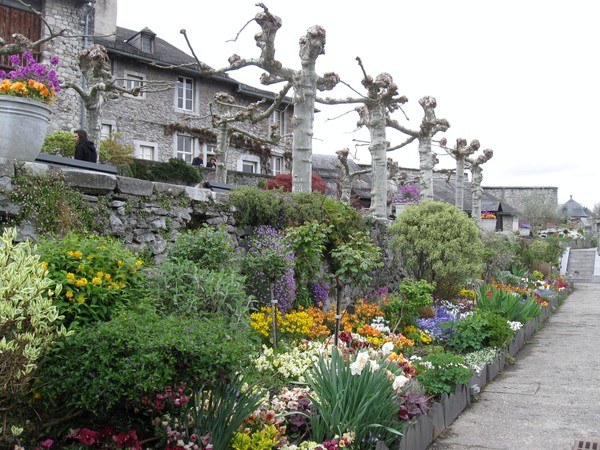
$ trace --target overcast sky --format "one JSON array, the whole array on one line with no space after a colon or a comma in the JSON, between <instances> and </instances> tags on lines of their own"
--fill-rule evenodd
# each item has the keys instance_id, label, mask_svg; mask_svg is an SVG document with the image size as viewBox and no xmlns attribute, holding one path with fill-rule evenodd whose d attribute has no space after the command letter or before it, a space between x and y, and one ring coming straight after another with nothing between
<instances>
[{"instance_id":1,"label":"overcast sky","mask_svg":"<svg viewBox=\"0 0 600 450\"><path fill-rule=\"evenodd\" d=\"M437 116L448 120L452 127L443 135L452 146L459 137L479 140L482 148L493 149L494 157L484 165L484 186L558 186L558 202L563 203L571 197L589 208L600 202L597 130L600 125L595 109L600 102L599 26L600 4L597 0L574 0L570 2L550 0L371 0L363 3L337 0L264 0L265 5L284 22L276 38L276 56L287 68L300 69L298 41L312 25L322 25L327 33L326 53L317 59L317 73L337 72L343 80L360 90L361 72L354 58L360 56L369 75L375 76L387 71L410 102L404 107L411 127L418 128L422 115L418 100L425 95L437 98ZM224 67L233 52L247 58L258 57L253 35L261 30L254 21L246 27L235 42L231 42L246 23L260 11L254 0L171 0L167 3L154 0L119 0L117 25L136 30L148 27L160 37L183 50L189 51L179 29L185 28L199 59L215 68ZM355 131L358 116L351 107L319 106L320 112L316 114L314 152L330 154L346 146L353 152L358 141L368 139L367 130ZM413 145L389 154L404 167L418 167L417 146ZM258 69L245 69L229 74L236 79L260 88ZM392 146L404 141L405 136L389 129L388 138ZM370 162L368 149L360 147L356 157L362 162ZM449 156L440 156L439 169L455 166ZM348 95L347 89L338 88L326 95L341 97ZM402 113L396 112L395 118L403 122Z\"/></svg>"}]
</instances>

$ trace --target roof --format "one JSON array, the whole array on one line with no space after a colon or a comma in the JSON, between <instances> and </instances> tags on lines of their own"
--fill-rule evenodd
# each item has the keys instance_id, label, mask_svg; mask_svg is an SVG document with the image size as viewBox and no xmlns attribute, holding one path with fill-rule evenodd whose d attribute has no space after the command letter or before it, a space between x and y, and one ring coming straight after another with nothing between
<instances>
[{"instance_id":1,"label":"roof","mask_svg":"<svg viewBox=\"0 0 600 450\"><path fill-rule=\"evenodd\" d=\"M335 192L339 172L343 169L336 155L312 154L313 168L331 188ZM434 200L455 205L456 176L441 172L433 172L433 184ZM518 215L517 210L489 193L484 192L481 201L481 210L493 212L503 215ZM370 199L371 195L372 173L368 172L355 179L352 186L353 193L362 198ZM463 210L470 214L472 210L471 184L465 177L464 188ZM358 164L349 157L348 164L351 172L370 168L370 165ZM400 172L407 172L409 181L413 180L418 174L418 169L399 168Z\"/></svg>"},{"instance_id":2,"label":"roof","mask_svg":"<svg viewBox=\"0 0 600 450\"><path fill-rule=\"evenodd\" d=\"M575 218L581 218L588 217L588 214L584 210L583 206L577 202L570 196L570 199L566 203L561 206L561 211L565 212L568 217Z\"/></svg>"},{"instance_id":3,"label":"roof","mask_svg":"<svg viewBox=\"0 0 600 450\"><path fill-rule=\"evenodd\" d=\"M189 65L189 67L179 67L175 70L193 77L199 77L200 73L196 68L196 59L168 42L158 37L154 37L154 51L151 53L143 51L130 43L134 37L141 33L145 33L156 36L154 32L147 27L142 30L138 31L116 26L116 35L114 39L97 36L94 39L96 43L104 46L109 54L118 55L145 63L161 66L176 66ZM235 85L238 92L252 97L274 99L277 95L271 91L259 89L240 82L232 78L227 74L217 74L207 77L217 81ZM284 103L291 104L291 99L286 97Z\"/></svg>"}]
</instances>

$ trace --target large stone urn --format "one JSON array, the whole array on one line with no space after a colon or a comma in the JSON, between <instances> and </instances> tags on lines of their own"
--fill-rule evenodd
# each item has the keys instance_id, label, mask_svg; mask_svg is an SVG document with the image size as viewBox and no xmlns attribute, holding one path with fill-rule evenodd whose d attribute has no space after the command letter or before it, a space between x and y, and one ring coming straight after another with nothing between
<instances>
[{"instance_id":1,"label":"large stone urn","mask_svg":"<svg viewBox=\"0 0 600 450\"><path fill-rule=\"evenodd\" d=\"M3 158L24 161L34 161L40 152L46 133L52 108L47 104L36 100L6 95L0 95L0 157Z\"/></svg>"}]
</instances>

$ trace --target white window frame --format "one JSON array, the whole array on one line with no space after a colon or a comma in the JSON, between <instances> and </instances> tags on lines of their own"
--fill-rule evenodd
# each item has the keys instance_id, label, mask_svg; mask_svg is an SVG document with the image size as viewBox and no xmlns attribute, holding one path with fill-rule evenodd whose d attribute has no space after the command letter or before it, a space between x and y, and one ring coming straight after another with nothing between
<instances>
[{"instance_id":1,"label":"white window frame","mask_svg":"<svg viewBox=\"0 0 600 450\"><path fill-rule=\"evenodd\" d=\"M269 119L269 133L273 132L272 131L272 124L278 124L278 135L282 136L286 135L286 110L274 110L271 115Z\"/></svg>"},{"instance_id":2,"label":"white window frame","mask_svg":"<svg viewBox=\"0 0 600 450\"><path fill-rule=\"evenodd\" d=\"M113 133L117 132L116 126L116 122L112 121L103 121L101 124L100 140L104 140L109 138ZM107 134L104 132L105 128L106 127L107 127L109 132Z\"/></svg>"},{"instance_id":3,"label":"white window frame","mask_svg":"<svg viewBox=\"0 0 600 450\"><path fill-rule=\"evenodd\" d=\"M245 163L251 163L255 169L254 173L261 174L261 168L260 159L258 156L250 154L242 154L237 161L237 171L244 172L243 168ZM245 172L248 173L250 172Z\"/></svg>"},{"instance_id":4,"label":"white window frame","mask_svg":"<svg viewBox=\"0 0 600 450\"><path fill-rule=\"evenodd\" d=\"M275 176L282 173L285 173L285 161L283 156L279 155L272 155L271 160L271 171L273 176ZM277 162L279 162L279 169L277 166Z\"/></svg>"},{"instance_id":5,"label":"white window frame","mask_svg":"<svg viewBox=\"0 0 600 450\"><path fill-rule=\"evenodd\" d=\"M158 161L158 144L154 142L143 141L137 140L133 140L134 150L134 157L137 159L146 159L144 158L139 158L139 153L143 147L152 148L152 161Z\"/></svg>"},{"instance_id":6,"label":"white window frame","mask_svg":"<svg viewBox=\"0 0 600 450\"><path fill-rule=\"evenodd\" d=\"M124 87L129 90L139 86L139 87L143 87L146 81L146 76L142 73L130 71L124 71ZM142 91L138 96L134 96L130 94L124 94L130 98L145 99L145 92Z\"/></svg>"},{"instance_id":7,"label":"white window frame","mask_svg":"<svg viewBox=\"0 0 600 450\"><path fill-rule=\"evenodd\" d=\"M194 112L196 104L196 81L192 78L182 76L178 76L175 91L175 106L176 110L180 111L189 112ZM191 82L191 92L189 96L185 94L188 93L188 89L186 89L186 85L182 87L182 84L180 80L184 80L184 83ZM191 100L191 108L186 108L186 102ZM182 102L182 106L180 106L180 99ZM181 92L183 95L179 96Z\"/></svg>"},{"instance_id":8,"label":"white window frame","mask_svg":"<svg viewBox=\"0 0 600 450\"><path fill-rule=\"evenodd\" d=\"M173 154L175 158L181 159L190 164L197 153L197 138L192 136L181 133L174 133L174 141ZM180 138L188 139L191 144L191 148L187 151L182 151L179 146ZM185 157L189 155L189 160Z\"/></svg>"}]
</instances>

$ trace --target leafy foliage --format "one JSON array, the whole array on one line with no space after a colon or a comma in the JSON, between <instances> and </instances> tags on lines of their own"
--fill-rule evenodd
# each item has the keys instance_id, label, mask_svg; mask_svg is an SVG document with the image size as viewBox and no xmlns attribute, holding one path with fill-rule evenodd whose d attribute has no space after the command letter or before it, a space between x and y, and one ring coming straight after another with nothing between
<instances>
[{"instance_id":1,"label":"leafy foliage","mask_svg":"<svg viewBox=\"0 0 600 450\"><path fill-rule=\"evenodd\" d=\"M236 268L236 256L235 249L224 227L216 229L205 224L203 226L194 230L187 230L180 234L175 242L168 250L166 255L168 259L183 259L192 261L201 268L212 270L218 270L228 268L232 270Z\"/></svg>"},{"instance_id":2,"label":"leafy foliage","mask_svg":"<svg viewBox=\"0 0 600 450\"><path fill-rule=\"evenodd\" d=\"M283 173L277 175L266 183L265 189L271 190L276 189L281 189L285 192L292 192L292 173ZM313 192L319 192L325 194L327 189L327 185L324 181L316 172L312 172L312 181L311 183Z\"/></svg>"},{"instance_id":3,"label":"leafy foliage","mask_svg":"<svg viewBox=\"0 0 600 450\"><path fill-rule=\"evenodd\" d=\"M268 226L257 227L252 236L248 239L246 252L242 260L242 272L246 277L247 291L256 298L258 305L267 305L274 301L278 301L278 307L282 312L286 312L294 306L296 287L293 275L295 258L290 246L283 234Z\"/></svg>"},{"instance_id":4,"label":"leafy foliage","mask_svg":"<svg viewBox=\"0 0 600 450\"><path fill-rule=\"evenodd\" d=\"M64 324L70 328L82 327L93 322L109 320L116 311L135 302L138 298L139 290L146 278L140 269L143 265L142 261L121 242L111 238L94 235L84 236L70 233L62 238L51 238L40 241L38 249L42 261L48 266L48 277L63 285L63 289L53 302L64 317Z\"/></svg>"},{"instance_id":5,"label":"leafy foliage","mask_svg":"<svg viewBox=\"0 0 600 450\"><path fill-rule=\"evenodd\" d=\"M120 133L112 133L109 137L101 141L99 147L99 163L110 164L118 167L130 165L134 158L134 149L132 144L125 144L122 140Z\"/></svg>"},{"instance_id":6,"label":"leafy foliage","mask_svg":"<svg viewBox=\"0 0 600 450\"><path fill-rule=\"evenodd\" d=\"M535 299L528 296L524 298L519 295L501 290L485 284L478 289L478 299L476 305L477 310L488 311L499 315L512 322L520 322L524 324L535 317L541 315L541 306Z\"/></svg>"},{"instance_id":7,"label":"leafy foliage","mask_svg":"<svg viewBox=\"0 0 600 450\"><path fill-rule=\"evenodd\" d=\"M130 407L138 406L142 396L158 392L166 386L185 385L214 387L247 364L248 342L241 330L233 329L222 319L214 318L208 320L170 315L160 316L150 309L144 309L121 314L107 322L98 323L81 332L65 338L51 355L44 362L39 373L40 391L47 407L53 410L83 411L95 414L99 423L108 423L121 420L125 423L132 418L118 416L118 411L126 413Z\"/></svg>"},{"instance_id":8,"label":"leafy foliage","mask_svg":"<svg viewBox=\"0 0 600 450\"><path fill-rule=\"evenodd\" d=\"M4 425L12 423L4 412L8 412L15 407L15 400L28 391L32 374L37 369L39 361L56 338L67 334L65 328L60 326L61 317L57 307L53 305L53 297L59 294L61 289L48 275L44 265L36 254L36 249L30 242L14 243L17 234L15 229L6 229L0 236L0 337L0 398L4 419ZM0 432L0 444L2 440L2 432Z\"/></svg>"},{"instance_id":9,"label":"leafy foliage","mask_svg":"<svg viewBox=\"0 0 600 450\"><path fill-rule=\"evenodd\" d=\"M195 185L202 181L202 175L201 171L182 160L177 158L170 158L167 163L137 159L133 159L129 165L132 177L145 180L188 185Z\"/></svg>"},{"instance_id":10,"label":"leafy foliage","mask_svg":"<svg viewBox=\"0 0 600 450\"><path fill-rule=\"evenodd\" d=\"M394 328L395 330L402 321L409 325L415 325L421 309L433 305L433 293L435 289L435 285L424 280L414 281L416 280L403 280L400 285L398 290L400 295L392 295L388 297L388 301L382 305L382 311L384 312L386 319L393 323L397 324Z\"/></svg>"},{"instance_id":11,"label":"leafy foliage","mask_svg":"<svg viewBox=\"0 0 600 450\"><path fill-rule=\"evenodd\" d=\"M473 314L455 322L446 322L441 326L447 326L454 331L447 339L446 344L452 349L460 353L465 353L480 350L486 347L491 347L504 348L515 334L505 318L497 314L491 312L479 310Z\"/></svg>"},{"instance_id":12,"label":"leafy foliage","mask_svg":"<svg viewBox=\"0 0 600 450\"><path fill-rule=\"evenodd\" d=\"M340 436L348 430L354 431L357 449L374 449L378 440L390 445L399 435L403 426L397 418L398 410L397 393L393 388L386 371L388 367L371 370L367 367L358 374L353 373L350 360L345 360L344 356L334 347L330 360L321 355L318 363L311 368L307 374L307 383L315 394L311 398L316 414L310 416L312 438L318 441ZM389 365L392 370L397 369Z\"/></svg>"},{"instance_id":13,"label":"leafy foliage","mask_svg":"<svg viewBox=\"0 0 600 450\"><path fill-rule=\"evenodd\" d=\"M511 265L514 261L516 257L516 244L514 235L507 235L491 231L483 231L481 235L484 246L484 250L483 257L485 266L483 276L485 278L492 278L502 271L510 270Z\"/></svg>"},{"instance_id":14,"label":"leafy foliage","mask_svg":"<svg viewBox=\"0 0 600 450\"><path fill-rule=\"evenodd\" d=\"M447 203L425 200L403 212L390 227L390 232L394 237L391 244L393 248L401 254L404 267L412 278L436 283L436 296L453 299L468 278L481 273L482 269L483 246L478 228L464 213L454 206Z\"/></svg>"},{"instance_id":15,"label":"leafy foliage","mask_svg":"<svg viewBox=\"0 0 600 450\"><path fill-rule=\"evenodd\" d=\"M75 142L72 132L55 131L54 133L46 135L41 150L41 152L49 154L67 157L73 157L75 152Z\"/></svg>"},{"instance_id":16,"label":"leafy foliage","mask_svg":"<svg viewBox=\"0 0 600 450\"><path fill-rule=\"evenodd\" d=\"M227 270L210 270L202 268L190 260L174 260L166 262L155 270L144 287L145 296L163 313L179 315L185 317L209 317L216 314L238 325L248 324L248 314L249 298L245 291L245 278L238 273Z\"/></svg>"},{"instance_id":17,"label":"leafy foliage","mask_svg":"<svg viewBox=\"0 0 600 450\"><path fill-rule=\"evenodd\" d=\"M417 369L417 379L428 395L439 395L445 393L449 394L454 392L457 384L463 384L468 382L473 372L464 365L464 361L461 356L443 351L432 353L420 360L415 360L415 365Z\"/></svg>"},{"instance_id":18,"label":"leafy foliage","mask_svg":"<svg viewBox=\"0 0 600 450\"><path fill-rule=\"evenodd\" d=\"M94 209L88 204L81 193L69 187L62 173L56 172L50 172L46 174L37 175L25 173L18 175L14 181L14 187L9 196L10 200L19 205L20 210L13 222L19 224L26 220L32 221L36 227L37 232L41 234L49 234L64 235L71 230L92 231L104 229L108 218L108 212L106 206L100 201Z\"/></svg>"}]
</instances>

